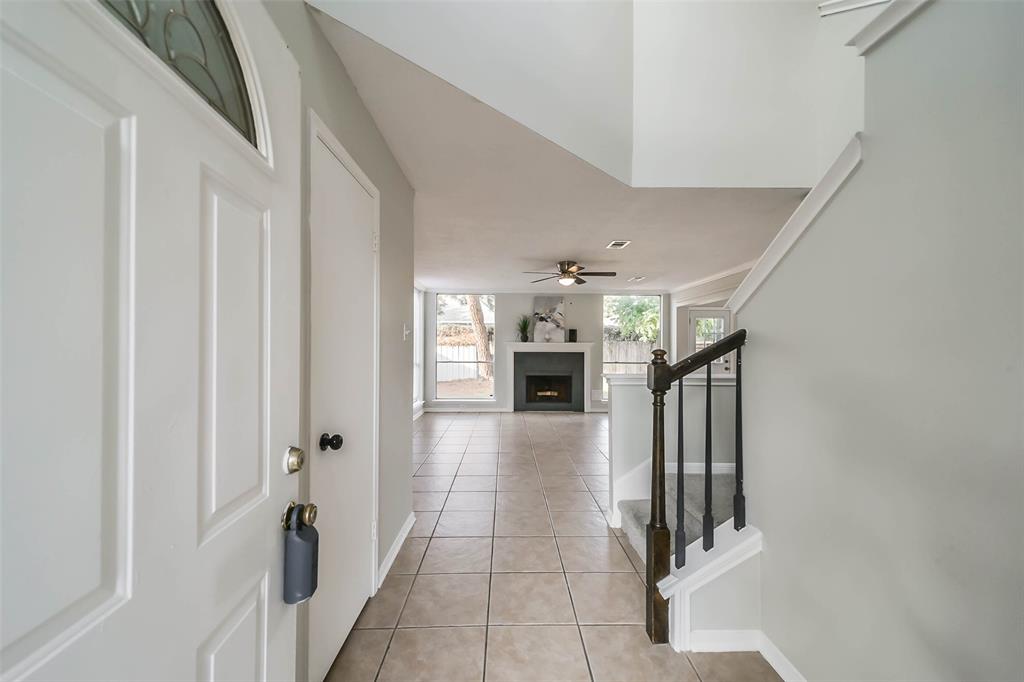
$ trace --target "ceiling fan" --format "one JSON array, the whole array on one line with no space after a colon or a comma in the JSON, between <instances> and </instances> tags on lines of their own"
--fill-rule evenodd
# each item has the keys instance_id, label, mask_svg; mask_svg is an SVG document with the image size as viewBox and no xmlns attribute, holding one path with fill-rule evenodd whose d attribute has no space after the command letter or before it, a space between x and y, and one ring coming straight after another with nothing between
<instances>
[{"instance_id":1,"label":"ceiling fan","mask_svg":"<svg viewBox=\"0 0 1024 682\"><path fill-rule=\"evenodd\" d=\"M536 283L557 278L558 283L563 286L580 285L585 284L586 280L580 277L580 272L586 268L578 264L574 261L559 261L556 266L559 271L555 273L547 272L525 272L522 274L541 274L549 276L532 281L531 283ZM615 277L617 272L586 272L587 277Z\"/></svg>"}]
</instances>

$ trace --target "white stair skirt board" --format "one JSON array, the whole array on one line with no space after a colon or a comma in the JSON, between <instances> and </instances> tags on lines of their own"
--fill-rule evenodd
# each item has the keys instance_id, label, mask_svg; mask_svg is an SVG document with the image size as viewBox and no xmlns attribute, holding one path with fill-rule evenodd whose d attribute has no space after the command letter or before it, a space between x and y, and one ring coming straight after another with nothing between
<instances>
[{"instance_id":1,"label":"white stair skirt board","mask_svg":"<svg viewBox=\"0 0 1024 682\"><path fill-rule=\"evenodd\" d=\"M396 537L380 565L378 570L376 584L378 589L387 575L397 555L412 529L415 523L416 518L414 513L410 513L406 521Z\"/></svg>"},{"instance_id":2,"label":"white stair skirt board","mask_svg":"<svg viewBox=\"0 0 1024 682\"><path fill-rule=\"evenodd\" d=\"M692 651L695 643L692 639L691 598L696 591L761 552L763 535L756 527L748 526L736 532L731 520L717 527L714 532L714 548L707 552L703 551L701 538L687 545L687 564L681 569L673 569L671 574L658 583L658 588L663 597L669 601L669 641L675 651ZM673 555L672 566L675 560Z\"/></svg>"}]
</instances>

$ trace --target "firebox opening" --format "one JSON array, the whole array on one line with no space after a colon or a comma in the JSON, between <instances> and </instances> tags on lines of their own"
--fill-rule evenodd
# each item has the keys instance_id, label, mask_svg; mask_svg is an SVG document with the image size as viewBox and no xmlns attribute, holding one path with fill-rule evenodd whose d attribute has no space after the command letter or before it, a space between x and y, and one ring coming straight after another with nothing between
<instances>
[{"instance_id":1,"label":"firebox opening","mask_svg":"<svg viewBox=\"0 0 1024 682\"><path fill-rule=\"evenodd\" d=\"M531 375L527 374L526 379L527 402L533 402L572 403L572 375Z\"/></svg>"}]
</instances>

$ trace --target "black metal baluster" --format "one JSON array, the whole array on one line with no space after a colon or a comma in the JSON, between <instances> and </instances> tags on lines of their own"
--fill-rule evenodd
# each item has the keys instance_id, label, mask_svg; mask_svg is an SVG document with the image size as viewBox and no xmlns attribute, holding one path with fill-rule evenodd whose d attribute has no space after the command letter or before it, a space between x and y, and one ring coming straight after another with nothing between
<instances>
[{"instance_id":1,"label":"black metal baluster","mask_svg":"<svg viewBox=\"0 0 1024 682\"><path fill-rule=\"evenodd\" d=\"M677 486L676 519L677 526L675 534L676 538L675 549L675 568L682 568L685 564L685 551L686 547L684 497L684 420L683 397L683 378L678 381L678 408L677 457Z\"/></svg>"},{"instance_id":2,"label":"black metal baluster","mask_svg":"<svg viewBox=\"0 0 1024 682\"><path fill-rule=\"evenodd\" d=\"M712 401L711 394L712 386L711 365L710 361L707 365L706 380L706 408L705 431L705 483L704 487L705 505L703 520L703 548L706 552L714 547L714 524L712 510Z\"/></svg>"},{"instance_id":3,"label":"black metal baluster","mask_svg":"<svg viewBox=\"0 0 1024 682\"><path fill-rule=\"evenodd\" d=\"M741 347L737 347L736 352L736 368L735 391L736 396L735 417L735 490L733 503L734 507L734 529L738 531L745 527L745 498L743 490L743 459L742 436L742 407L741 374L742 370Z\"/></svg>"}]
</instances>

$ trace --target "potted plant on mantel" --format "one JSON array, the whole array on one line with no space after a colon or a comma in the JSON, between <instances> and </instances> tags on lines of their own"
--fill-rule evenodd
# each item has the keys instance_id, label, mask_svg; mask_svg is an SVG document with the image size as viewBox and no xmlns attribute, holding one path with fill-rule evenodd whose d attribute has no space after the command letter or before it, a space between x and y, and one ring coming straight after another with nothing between
<instances>
[{"instance_id":1,"label":"potted plant on mantel","mask_svg":"<svg viewBox=\"0 0 1024 682\"><path fill-rule=\"evenodd\" d=\"M520 342L529 342L529 330L531 322L531 317L525 314L520 316L516 326L519 334Z\"/></svg>"}]
</instances>

